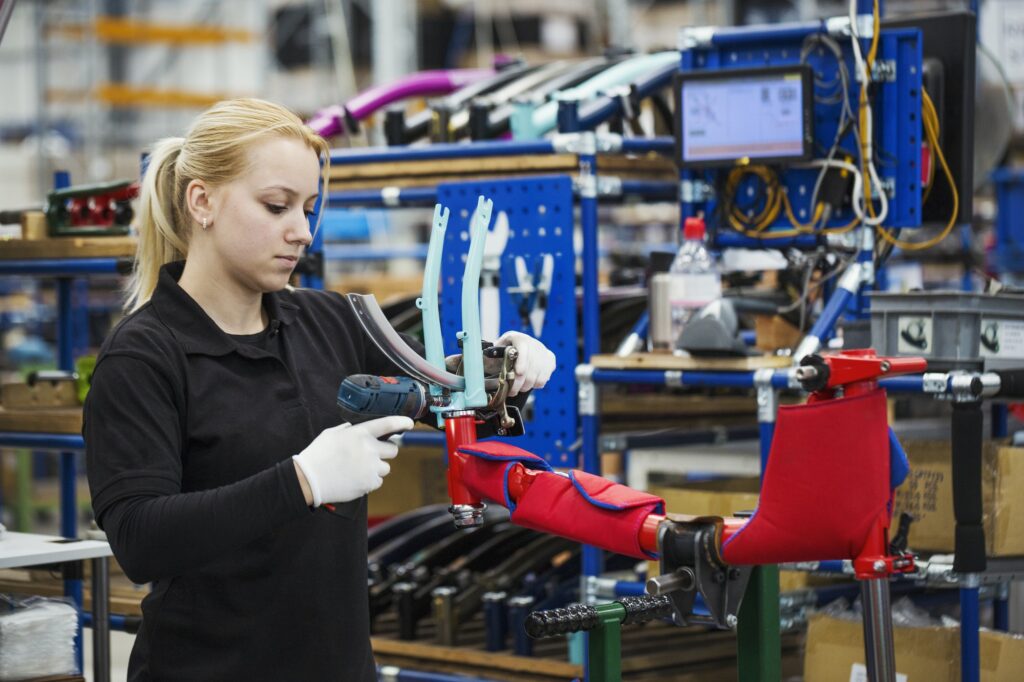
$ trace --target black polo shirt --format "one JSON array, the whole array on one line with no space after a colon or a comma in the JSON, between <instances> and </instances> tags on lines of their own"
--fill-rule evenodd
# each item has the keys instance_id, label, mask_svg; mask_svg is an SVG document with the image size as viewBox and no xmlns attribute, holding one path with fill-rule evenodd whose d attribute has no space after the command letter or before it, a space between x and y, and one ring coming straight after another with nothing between
<instances>
[{"instance_id":1,"label":"black polo shirt","mask_svg":"<svg viewBox=\"0 0 1024 682\"><path fill-rule=\"evenodd\" d=\"M177 283L184 264L165 265L151 301L117 325L101 348L84 412L87 470L96 515L127 575L135 582L153 582L153 591L143 601L143 622L130 660L129 680L376 680L367 624L366 498L337 507L336 513L306 507L291 459L325 429L341 422L335 403L339 382L350 373L395 374L397 370L364 334L348 304L338 294L311 290L281 291L263 296L270 323L262 339L225 335Z\"/></svg>"}]
</instances>

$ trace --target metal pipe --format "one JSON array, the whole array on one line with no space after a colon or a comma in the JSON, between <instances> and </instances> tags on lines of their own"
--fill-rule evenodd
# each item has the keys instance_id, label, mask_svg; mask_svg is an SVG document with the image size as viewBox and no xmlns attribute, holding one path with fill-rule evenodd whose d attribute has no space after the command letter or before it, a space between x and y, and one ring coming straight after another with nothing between
<instances>
[{"instance_id":1,"label":"metal pipe","mask_svg":"<svg viewBox=\"0 0 1024 682\"><path fill-rule=\"evenodd\" d=\"M509 621L509 627L513 638L514 652L521 656L532 656L533 641L526 633L525 622L531 611L535 601L532 596L518 596L512 598L508 601Z\"/></svg>"},{"instance_id":2,"label":"metal pipe","mask_svg":"<svg viewBox=\"0 0 1024 682\"><path fill-rule=\"evenodd\" d=\"M129 616L112 614L108 617L110 630L132 633L136 633L141 622L141 617L137 616ZM94 619L92 612L83 612L83 618L82 622L84 627L93 627Z\"/></svg>"},{"instance_id":3,"label":"metal pipe","mask_svg":"<svg viewBox=\"0 0 1024 682\"><path fill-rule=\"evenodd\" d=\"M92 591L93 625L93 658L94 678L95 682L110 682L111 665L110 648L110 634L111 624L110 620L109 585L109 562L107 557L99 557L92 560Z\"/></svg>"},{"instance_id":4,"label":"metal pipe","mask_svg":"<svg viewBox=\"0 0 1024 682\"><path fill-rule=\"evenodd\" d=\"M627 357L632 354L644 350L646 346L650 319L649 312L645 310L631 330L629 334L620 344L616 350L616 356L621 357Z\"/></svg>"},{"instance_id":5,"label":"metal pipe","mask_svg":"<svg viewBox=\"0 0 1024 682\"><path fill-rule=\"evenodd\" d=\"M444 447L445 443L445 436L444 432L438 431L410 431L400 435L400 442L402 446Z\"/></svg>"},{"instance_id":6,"label":"metal pipe","mask_svg":"<svg viewBox=\"0 0 1024 682\"><path fill-rule=\"evenodd\" d=\"M15 0L8 0L0 3L0 40L1 42L5 33L15 5Z\"/></svg>"},{"instance_id":7,"label":"metal pipe","mask_svg":"<svg viewBox=\"0 0 1024 682\"><path fill-rule=\"evenodd\" d=\"M745 236L731 232L718 232L713 238L712 244L718 249L733 248L753 248L757 249L770 248L791 248L814 249L823 243L823 238L809 235L778 239L759 239Z\"/></svg>"},{"instance_id":8,"label":"metal pipe","mask_svg":"<svg viewBox=\"0 0 1024 682\"><path fill-rule=\"evenodd\" d=\"M960 595L961 623L960 627L961 647L961 682L978 682L980 678L979 596L978 579L977 574L973 574L968 577L967 586L960 588Z\"/></svg>"},{"instance_id":9,"label":"metal pipe","mask_svg":"<svg viewBox=\"0 0 1024 682\"><path fill-rule=\"evenodd\" d=\"M754 388L753 372L688 372L671 372L652 370L621 370L595 369L593 375L593 383L630 383L652 385L699 386L746 388Z\"/></svg>"},{"instance_id":10,"label":"metal pipe","mask_svg":"<svg viewBox=\"0 0 1024 682\"><path fill-rule=\"evenodd\" d=\"M350 261L389 260L398 258L425 259L427 255L427 248L423 245L410 245L402 247L349 244L336 244L323 247L323 252L326 259L333 261Z\"/></svg>"},{"instance_id":11,"label":"metal pipe","mask_svg":"<svg viewBox=\"0 0 1024 682\"><path fill-rule=\"evenodd\" d=\"M863 623L868 679L874 682L896 682L895 669L895 656L893 638L889 583L887 578L865 580L861 582L861 594L863 609Z\"/></svg>"},{"instance_id":12,"label":"metal pipe","mask_svg":"<svg viewBox=\"0 0 1024 682\"><path fill-rule=\"evenodd\" d=\"M581 154L579 158L580 178L580 209L583 246L582 250L583 268L583 312L583 361L588 363L591 356L600 352L600 310L598 273L599 269L598 236L598 208L596 180L596 154ZM593 137L591 132L582 135Z\"/></svg>"},{"instance_id":13,"label":"metal pipe","mask_svg":"<svg viewBox=\"0 0 1024 682\"><path fill-rule=\"evenodd\" d=\"M457 590L449 585L436 588L432 593L434 614L436 625L436 637L437 643L443 646L455 646L457 625L455 621L454 600Z\"/></svg>"},{"instance_id":14,"label":"metal pipe","mask_svg":"<svg viewBox=\"0 0 1024 682\"><path fill-rule=\"evenodd\" d=\"M492 69L453 69L424 71L406 76L387 84L373 87L353 97L343 105L336 105L317 112L308 124L316 132L322 136L327 137L343 132L345 119L362 120L392 103L415 97L443 95L493 74Z\"/></svg>"},{"instance_id":15,"label":"metal pipe","mask_svg":"<svg viewBox=\"0 0 1024 682\"><path fill-rule=\"evenodd\" d=\"M552 140L530 140L528 141L500 141L476 142L472 144L454 143L443 143L420 147L381 147L351 150L347 149L332 150L331 163L338 166L363 164L368 163L438 160L461 158L495 157L549 154L555 151Z\"/></svg>"},{"instance_id":16,"label":"metal pipe","mask_svg":"<svg viewBox=\"0 0 1024 682\"><path fill-rule=\"evenodd\" d=\"M84 450L84 441L81 435L16 432L0 432L0 447L19 448L25 448L37 450Z\"/></svg>"},{"instance_id":17,"label":"metal pipe","mask_svg":"<svg viewBox=\"0 0 1024 682\"><path fill-rule=\"evenodd\" d=\"M675 138L670 136L662 136L664 137L646 138L623 138L621 144L621 152L640 154L649 152L653 152L665 154L673 154L675 150Z\"/></svg>"},{"instance_id":18,"label":"metal pipe","mask_svg":"<svg viewBox=\"0 0 1024 682\"><path fill-rule=\"evenodd\" d=\"M619 184L620 191L619 194L623 196L628 195L638 195L646 199L655 200L675 201L678 197L678 183L670 182L640 181L630 180L622 180ZM599 177L599 190L601 183Z\"/></svg>"},{"instance_id":19,"label":"metal pipe","mask_svg":"<svg viewBox=\"0 0 1024 682\"><path fill-rule=\"evenodd\" d=\"M81 259L65 259L12 260L0 261L0 275L42 275L64 277L92 274L118 274L130 270L130 259L104 258L85 258Z\"/></svg>"},{"instance_id":20,"label":"metal pipe","mask_svg":"<svg viewBox=\"0 0 1024 682\"><path fill-rule=\"evenodd\" d=\"M997 593L993 600L993 629L1003 632L1009 632L1010 622L1009 593L1010 583L1005 582L998 584Z\"/></svg>"},{"instance_id":21,"label":"metal pipe","mask_svg":"<svg viewBox=\"0 0 1024 682\"><path fill-rule=\"evenodd\" d=\"M857 294L863 282L866 265L858 262L851 264L841 278L835 291L811 329L801 342L794 353L794 359L798 362L803 358L818 351L825 340L831 336L836 322L843 314L850 300Z\"/></svg>"},{"instance_id":22,"label":"metal pipe","mask_svg":"<svg viewBox=\"0 0 1024 682\"><path fill-rule=\"evenodd\" d=\"M909 375L907 376L894 377L886 379L880 379L878 383L883 388L890 392L902 392L921 393L924 389L922 375Z\"/></svg>"},{"instance_id":23,"label":"metal pipe","mask_svg":"<svg viewBox=\"0 0 1024 682\"><path fill-rule=\"evenodd\" d=\"M486 634L486 643L485 647L487 651L499 651L505 649L508 632L508 617L506 601L507 596L505 592L486 592L482 597Z\"/></svg>"},{"instance_id":24,"label":"metal pipe","mask_svg":"<svg viewBox=\"0 0 1024 682\"><path fill-rule=\"evenodd\" d=\"M417 187L411 188L385 187L378 190L356 190L329 192L328 197L328 207L365 206L381 206L388 207L430 205L437 203L437 187Z\"/></svg>"}]
</instances>

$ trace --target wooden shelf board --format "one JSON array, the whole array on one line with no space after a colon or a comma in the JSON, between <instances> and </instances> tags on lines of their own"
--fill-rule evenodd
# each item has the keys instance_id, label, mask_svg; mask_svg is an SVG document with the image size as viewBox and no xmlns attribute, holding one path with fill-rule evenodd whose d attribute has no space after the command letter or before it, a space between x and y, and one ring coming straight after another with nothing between
<instances>
[{"instance_id":1,"label":"wooden shelf board","mask_svg":"<svg viewBox=\"0 0 1024 682\"><path fill-rule=\"evenodd\" d=\"M597 368L629 370L641 369L660 370L746 371L767 368L775 369L789 367L793 364L791 358L780 356L756 356L729 358L702 358L672 355L668 353L639 353L624 357L608 354L592 356L590 364Z\"/></svg>"},{"instance_id":2,"label":"wooden shelf board","mask_svg":"<svg viewBox=\"0 0 1024 682\"><path fill-rule=\"evenodd\" d=\"M51 433L66 435L81 435L82 423L82 409L78 407L67 408L19 410L7 410L0 407L0 431L11 432Z\"/></svg>"},{"instance_id":3,"label":"wooden shelf board","mask_svg":"<svg viewBox=\"0 0 1024 682\"><path fill-rule=\"evenodd\" d=\"M112 237L63 237L34 240L0 240L0 260L70 259L93 258L130 258L135 255L137 240L133 237L116 236Z\"/></svg>"}]
</instances>

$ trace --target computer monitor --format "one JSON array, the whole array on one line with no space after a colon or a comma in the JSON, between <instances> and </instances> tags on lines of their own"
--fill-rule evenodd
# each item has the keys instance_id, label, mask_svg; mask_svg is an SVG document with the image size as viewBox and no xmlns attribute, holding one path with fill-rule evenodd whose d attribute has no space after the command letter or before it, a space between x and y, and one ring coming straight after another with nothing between
<instances>
[{"instance_id":1,"label":"computer monitor","mask_svg":"<svg viewBox=\"0 0 1024 682\"><path fill-rule=\"evenodd\" d=\"M684 167L726 166L741 163L786 163L810 159L813 151L813 99L812 70L806 65L688 72L679 73L675 80L676 104L676 140L677 162Z\"/></svg>"},{"instance_id":2,"label":"computer monitor","mask_svg":"<svg viewBox=\"0 0 1024 682\"><path fill-rule=\"evenodd\" d=\"M882 28L916 28L921 31L923 47L923 79L938 112L940 125L940 143L958 188L959 202L958 224L970 223L973 219L974 172L974 141L976 22L974 13L958 11L915 16L908 16L882 20ZM935 159L935 174L929 199L922 208L922 225L946 224L952 209L952 195L942 171Z\"/></svg>"}]
</instances>

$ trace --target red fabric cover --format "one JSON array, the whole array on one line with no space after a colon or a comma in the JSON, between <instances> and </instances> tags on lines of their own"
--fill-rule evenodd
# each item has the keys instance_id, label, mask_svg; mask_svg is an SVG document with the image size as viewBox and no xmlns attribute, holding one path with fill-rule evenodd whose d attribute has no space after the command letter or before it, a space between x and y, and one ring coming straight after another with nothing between
<instances>
[{"instance_id":1,"label":"red fabric cover","mask_svg":"<svg viewBox=\"0 0 1024 682\"><path fill-rule=\"evenodd\" d=\"M880 515L890 515L887 507L890 497L890 461L885 392L879 389L868 394L804 405L781 407L762 485L759 505L752 519L722 546L722 557L730 564L769 564L787 562L851 559L857 556Z\"/></svg>"},{"instance_id":2,"label":"red fabric cover","mask_svg":"<svg viewBox=\"0 0 1024 682\"><path fill-rule=\"evenodd\" d=\"M530 469L550 471L551 467L543 458L515 446L499 441L487 441L470 444L459 448L459 453L468 457L462 468L462 480L467 489L478 495L481 499L498 503L512 510L515 506L508 496L507 483L508 472L518 462Z\"/></svg>"},{"instance_id":3,"label":"red fabric cover","mask_svg":"<svg viewBox=\"0 0 1024 682\"><path fill-rule=\"evenodd\" d=\"M664 502L661 498L574 469L569 475L550 473L537 476L515 508L511 517L514 523L543 532L550 533L640 559L652 558L640 548L639 533L644 520L652 513L663 510Z\"/></svg>"},{"instance_id":4,"label":"red fabric cover","mask_svg":"<svg viewBox=\"0 0 1024 682\"><path fill-rule=\"evenodd\" d=\"M542 457L518 447L501 441L479 441L459 448L459 452L491 460L513 461L520 462L529 468L536 469L551 470L550 466Z\"/></svg>"}]
</instances>

